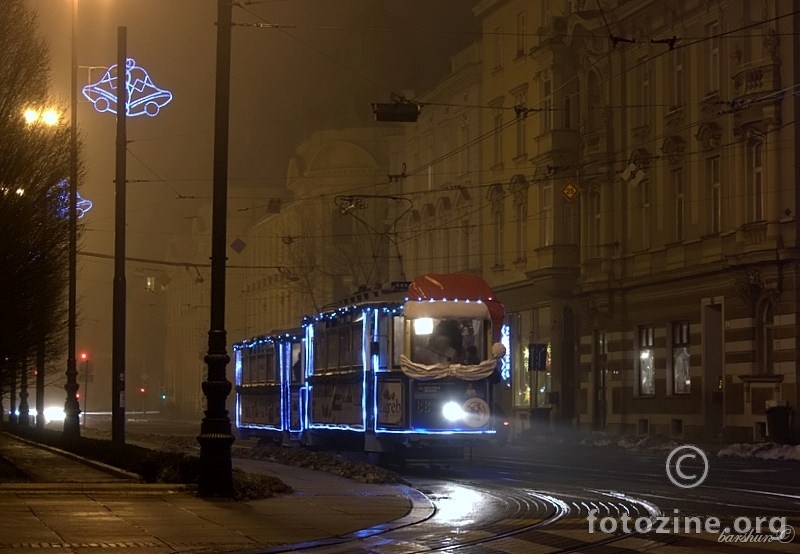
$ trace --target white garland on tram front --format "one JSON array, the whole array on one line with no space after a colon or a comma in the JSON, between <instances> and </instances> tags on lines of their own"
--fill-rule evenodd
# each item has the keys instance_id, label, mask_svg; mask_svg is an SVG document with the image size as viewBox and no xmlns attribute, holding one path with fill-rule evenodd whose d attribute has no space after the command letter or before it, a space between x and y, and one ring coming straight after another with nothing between
<instances>
[{"instance_id":1,"label":"white garland on tram front","mask_svg":"<svg viewBox=\"0 0 800 554\"><path fill-rule=\"evenodd\" d=\"M476 381L490 376L497 368L498 361L505 355L506 349L501 343L495 343L492 347L492 357L477 364L467 365L442 362L434 364L425 364L414 362L404 355L400 355L400 363L403 373L410 378L421 380L432 380L453 377L469 381Z\"/></svg>"}]
</instances>

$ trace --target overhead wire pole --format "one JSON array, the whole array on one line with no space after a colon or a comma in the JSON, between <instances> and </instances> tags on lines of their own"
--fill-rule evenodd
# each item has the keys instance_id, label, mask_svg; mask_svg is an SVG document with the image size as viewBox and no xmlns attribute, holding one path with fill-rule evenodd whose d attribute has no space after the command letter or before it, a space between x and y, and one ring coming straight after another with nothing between
<instances>
[{"instance_id":1,"label":"overhead wire pole","mask_svg":"<svg viewBox=\"0 0 800 554\"><path fill-rule=\"evenodd\" d=\"M227 343L225 324L225 294L227 203L230 75L232 21L232 0L218 0L215 119L213 170L210 329L208 333L208 349L205 361L208 367L207 380L202 383L202 388L207 400L207 407L197 439L200 444L200 473L198 483L198 494L202 496L233 496L231 447L235 439L231 431L231 422L226 409L226 399L232 388L231 384L226 378L226 367L230 359L226 351Z\"/></svg>"},{"instance_id":2,"label":"overhead wire pole","mask_svg":"<svg viewBox=\"0 0 800 554\"><path fill-rule=\"evenodd\" d=\"M68 348L65 390L67 394L64 410L65 418L62 432L66 436L80 436L79 416L80 410L77 395L78 390L76 352L77 286L77 191L78 169L77 112L77 22L78 0L72 0L71 35L71 67L70 164L68 225L69 242L68 253Z\"/></svg>"},{"instance_id":3,"label":"overhead wire pole","mask_svg":"<svg viewBox=\"0 0 800 554\"><path fill-rule=\"evenodd\" d=\"M119 444L125 444L125 421L126 325L126 288L125 265L126 190L127 108L128 101L127 86L128 73L127 68L127 27L118 27L117 92L116 137L116 175L115 198L115 237L112 321L112 441Z\"/></svg>"}]
</instances>

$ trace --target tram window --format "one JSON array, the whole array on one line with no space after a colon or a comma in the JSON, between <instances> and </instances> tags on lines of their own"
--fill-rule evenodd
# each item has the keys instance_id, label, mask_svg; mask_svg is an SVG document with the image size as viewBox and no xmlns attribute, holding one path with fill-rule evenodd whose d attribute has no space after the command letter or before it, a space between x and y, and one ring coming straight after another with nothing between
<instances>
[{"instance_id":1,"label":"tram window","mask_svg":"<svg viewBox=\"0 0 800 554\"><path fill-rule=\"evenodd\" d=\"M355 353L352 349L351 340L351 335L352 325L344 325L339 330L339 368L348 368L354 365L354 359Z\"/></svg>"},{"instance_id":2,"label":"tram window","mask_svg":"<svg viewBox=\"0 0 800 554\"><path fill-rule=\"evenodd\" d=\"M400 356L403 354L405 345L404 342L404 324L403 326L404 318L401 316L395 316L392 318L393 336L393 351L392 360L393 368L397 368L400 367Z\"/></svg>"},{"instance_id":3,"label":"tram window","mask_svg":"<svg viewBox=\"0 0 800 554\"><path fill-rule=\"evenodd\" d=\"M242 349L239 354L241 357L241 384L248 384L252 382L250 372L250 359L251 353L250 349Z\"/></svg>"},{"instance_id":4,"label":"tram window","mask_svg":"<svg viewBox=\"0 0 800 554\"><path fill-rule=\"evenodd\" d=\"M352 339L351 358L352 356L351 366L356 369L361 369L363 366L363 354L362 350L363 338L363 326L361 322L356 322L352 328Z\"/></svg>"},{"instance_id":5,"label":"tram window","mask_svg":"<svg viewBox=\"0 0 800 554\"><path fill-rule=\"evenodd\" d=\"M290 379L291 383L299 383L302 379L302 361L303 363L302 355L303 351L301 343L293 343L291 346L291 364L292 362Z\"/></svg>"},{"instance_id":6,"label":"tram window","mask_svg":"<svg viewBox=\"0 0 800 554\"><path fill-rule=\"evenodd\" d=\"M470 352L476 352L479 360L485 359L487 355L483 321L475 319L432 319L429 326L415 326L411 320L411 359L416 362L428 364L441 363L476 363L474 356L464 357ZM424 327L432 331L420 331Z\"/></svg>"},{"instance_id":7,"label":"tram window","mask_svg":"<svg viewBox=\"0 0 800 554\"><path fill-rule=\"evenodd\" d=\"M263 383L266 378L266 352L264 347L265 346L261 345L256 347L255 366L254 382L259 383Z\"/></svg>"},{"instance_id":8,"label":"tram window","mask_svg":"<svg viewBox=\"0 0 800 554\"><path fill-rule=\"evenodd\" d=\"M325 364L324 369L336 369L339 365L339 328L326 329L327 359L327 363Z\"/></svg>"},{"instance_id":9,"label":"tram window","mask_svg":"<svg viewBox=\"0 0 800 554\"><path fill-rule=\"evenodd\" d=\"M275 354L275 350L273 346L271 346L265 350L264 361L264 380L268 382L273 382L277 380L276 358Z\"/></svg>"},{"instance_id":10,"label":"tram window","mask_svg":"<svg viewBox=\"0 0 800 554\"><path fill-rule=\"evenodd\" d=\"M378 354L378 370L385 371L389 369L388 365L389 361L389 334L391 331L391 326L392 318L384 314L379 314L378 316L378 331L377 329L378 352L369 352L372 354ZM402 336L402 326L401 328L401 338Z\"/></svg>"},{"instance_id":11,"label":"tram window","mask_svg":"<svg viewBox=\"0 0 800 554\"><path fill-rule=\"evenodd\" d=\"M324 328L317 328L314 340L314 350L313 355L314 371L315 373L325 369L327 366L327 351L326 346L327 342Z\"/></svg>"}]
</instances>

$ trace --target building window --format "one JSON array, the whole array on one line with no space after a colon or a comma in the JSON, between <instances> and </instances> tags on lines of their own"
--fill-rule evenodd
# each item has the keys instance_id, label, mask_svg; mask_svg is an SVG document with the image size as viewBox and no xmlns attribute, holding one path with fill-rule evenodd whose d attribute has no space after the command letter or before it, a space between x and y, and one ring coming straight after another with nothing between
<instances>
[{"instance_id":1,"label":"building window","mask_svg":"<svg viewBox=\"0 0 800 554\"><path fill-rule=\"evenodd\" d=\"M689 341L689 322L682 321L672 323L672 389L674 394L687 394L691 392L690 360Z\"/></svg>"},{"instance_id":2,"label":"building window","mask_svg":"<svg viewBox=\"0 0 800 554\"><path fill-rule=\"evenodd\" d=\"M494 69L497 70L501 69L503 65L503 30L502 26L497 26L494 30Z\"/></svg>"},{"instance_id":3,"label":"building window","mask_svg":"<svg viewBox=\"0 0 800 554\"><path fill-rule=\"evenodd\" d=\"M674 109L682 107L684 103L684 75L683 71L684 67L683 56L683 49L678 48L672 51L673 76L672 103L672 108Z\"/></svg>"},{"instance_id":4,"label":"building window","mask_svg":"<svg viewBox=\"0 0 800 554\"><path fill-rule=\"evenodd\" d=\"M517 260L521 261L525 259L526 255L527 218L527 202L518 202L516 208L516 212L517 220L516 224L517 246Z\"/></svg>"},{"instance_id":5,"label":"building window","mask_svg":"<svg viewBox=\"0 0 800 554\"><path fill-rule=\"evenodd\" d=\"M460 174L465 175L469 173L470 167L470 129L468 125L466 125L461 128L460 135L459 156Z\"/></svg>"},{"instance_id":6,"label":"building window","mask_svg":"<svg viewBox=\"0 0 800 554\"><path fill-rule=\"evenodd\" d=\"M709 189L709 206L710 210L709 217L710 234L718 234L721 230L721 196L720 173L720 160L719 156L706 159L706 176Z\"/></svg>"},{"instance_id":7,"label":"building window","mask_svg":"<svg viewBox=\"0 0 800 554\"><path fill-rule=\"evenodd\" d=\"M572 129L572 103L571 96L568 94L564 96L563 105L563 114L564 112L563 121L563 125L564 129Z\"/></svg>"},{"instance_id":8,"label":"building window","mask_svg":"<svg viewBox=\"0 0 800 554\"><path fill-rule=\"evenodd\" d=\"M636 122L637 126L644 126L649 124L649 116L652 109L650 105L650 62L648 58L644 58L638 62L639 69L638 78L636 116Z\"/></svg>"},{"instance_id":9,"label":"building window","mask_svg":"<svg viewBox=\"0 0 800 554\"><path fill-rule=\"evenodd\" d=\"M685 239L685 207L684 184L684 174L682 168L678 168L671 171L672 186L674 198L675 239L678 243Z\"/></svg>"},{"instance_id":10,"label":"building window","mask_svg":"<svg viewBox=\"0 0 800 554\"><path fill-rule=\"evenodd\" d=\"M606 334L602 332L596 332L596 350L597 354L603 356L608 354L607 345L607 341Z\"/></svg>"},{"instance_id":11,"label":"building window","mask_svg":"<svg viewBox=\"0 0 800 554\"><path fill-rule=\"evenodd\" d=\"M518 12L516 18L516 56L521 57L525 55L526 49L526 16L525 12Z\"/></svg>"},{"instance_id":12,"label":"building window","mask_svg":"<svg viewBox=\"0 0 800 554\"><path fill-rule=\"evenodd\" d=\"M518 111L515 122L516 128L516 137L517 141L516 152L516 157L521 157L525 156L526 152L526 95L523 91L516 95L516 106L518 107Z\"/></svg>"},{"instance_id":13,"label":"building window","mask_svg":"<svg viewBox=\"0 0 800 554\"><path fill-rule=\"evenodd\" d=\"M528 409L533 406L533 397L532 392L533 382L531 373L529 369L529 350L528 346L531 341L532 331L532 310L527 310L508 314L508 318L511 328L513 404L515 408L523 408Z\"/></svg>"},{"instance_id":14,"label":"building window","mask_svg":"<svg viewBox=\"0 0 800 554\"><path fill-rule=\"evenodd\" d=\"M763 141L759 139L755 139L748 142L747 149L747 171L749 182L749 202L751 206L750 211L751 222L760 221L764 219L763 163L762 159L763 153Z\"/></svg>"},{"instance_id":15,"label":"building window","mask_svg":"<svg viewBox=\"0 0 800 554\"><path fill-rule=\"evenodd\" d=\"M469 220L463 220L461 226L461 234L460 232L461 242L462 268L466 269L470 268L470 251L471 233L471 229Z\"/></svg>"},{"instance_id":16,"label":"building window","mask_svg":"<svg viewBox=\"0 0 800 554\"><path fill-rule=\"evenodd\" d=\"M551 390L552 360L552 350L551 335L552 329L551 310L549 306L533 309L533 343L546 345L545 350L545 366L544 371L532 371L533 389L533 405L538 408L546 407L550 406L548 397Z\"/></svg>"},{"instance_id":17,"label":"building window","mask_svg":"<svg viewBox=\"0 0 800 554\"><path fill-rule=\"evenodd\" d=\"M437 255L437 245L440 241L438 236L439 234L432 226L428 231L427 235L434 239L427 241L426 256L426 267L430 268L431 271L437 271L438 262Z\"/></svg>"},{"instance_id":18,"label":"building window","mask_svg":"<svg viewBox=\"0 0 800 554\"><path fill-rule=\"evenodd\" d=\"M768 299L761 299L757 312L756 359L756 372L761 375L772 375L774 371L773 364L773 307L771 303Z\"/></svg>"},{"instance_id":19,"label":"building window","mask_svg":"<svg viewBox=\"0 0 800 554\"><path fill-rule=\"evenodd\" d=\"M502 189L499 185L492 190L490 199L492 203L492 222L494 238L494 263L495 267L501 267L503 263L503 193Z\"/></svg>"},{"instance_id":20,"label":"building window","mask_svg":"<svg viewBox=\"0 0 800 554\"><path fill-rule=\"evenodd\" d=\"M590 221L588 227L588 236L589 256L592 258L599 258L601 254L600 245L601 224L600 195L600 191L592 191L589 195L588 199L589 203L589 213Z\"/></svg>"},{"instance_id":21,"label":"building window","mask_svg":"<svg viewBox=\"0 0 800 554\"><path fill-rule=\"evenodd\" d=\"M503 115L498 113L494 118L494 165L499 166L503 160L503 146L502 142L503 124Z\"/></svg>"},{"instance_id":22,"label":"building window","mask_svg":"<svg viewBox=\"0 0 800 554\"><path fill-rule=\"evenodd\" d=\"M553 104L552 99L552 84L550 79L546 79L543 84L543 94L540 103L541 107L540 116L540 130L542 134L549 132L552 127L552 114L551 112Z\"/></svg>"},{"instance_id":23,"label":"building window","mask_svg":"<svg viewBox=\"0 0 800 554\"><path fill-rule=\"evenodd\" d=\"M638 337L639 354L638 367L638 391L639 395L655 395L654 336L654 327L650 326L644 326L639 328Z\"/></svg>"},{"instance_id":24,"label":"building window","mask_svg":"<svg viewBox=\"0 0 800 554\"><path fill-rule=\"evenodd\" d=\"M720 72L720 55L719 48L720 40L718 35L720 34L720 28L718 22L714 22L706 25L706 41L708 69L707 80L707 95L714 93L719 92Z\"/></svg>"},{"instance_id":25,"label":"building window","mask_svg":"<svg viewBox=\"0 0 800 554\"><path fill-rule=\"evenodd\" d=\"M643 179L639 184L639 199L640 227L639 232L640 234L639 245L642 250L648 249L650 245L651 209L650 192L650 183L649 179Z\"/></svg>"},{"instance_id":26,"label":"building window","mask_svg":"<svg viewBox=\"0 0 800 554\"><path fill-rule=\"evenodd\" d=\"M542 246L549 246L553 244L553 228L554 224L553 203L553 187L550 183L542 187L541 200L542 241Z\"/></svg>"}]
</instances>

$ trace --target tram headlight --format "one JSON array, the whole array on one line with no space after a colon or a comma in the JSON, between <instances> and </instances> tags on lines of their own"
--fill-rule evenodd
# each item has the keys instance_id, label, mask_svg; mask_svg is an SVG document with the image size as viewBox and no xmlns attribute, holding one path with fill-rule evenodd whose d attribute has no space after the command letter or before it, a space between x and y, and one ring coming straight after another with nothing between
<instances>
[{"instance_id":1,"label":"tram headlight","mask_svg":"<svg viewBox=\"0 0 800 554\"><path fill-rule=\"evenodd\" d=\"M460 405L456 401L451 401L446 403L443 407L442 412L444 417L449 421L457 421L463 418L465 414L463 410Z\"/></svg>"}]
</instances>

